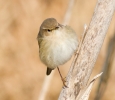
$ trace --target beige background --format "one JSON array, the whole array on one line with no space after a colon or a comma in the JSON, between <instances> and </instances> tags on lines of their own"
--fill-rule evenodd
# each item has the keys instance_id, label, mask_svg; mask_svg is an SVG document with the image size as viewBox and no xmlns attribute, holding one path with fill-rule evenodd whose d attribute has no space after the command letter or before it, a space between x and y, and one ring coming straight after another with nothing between
<instances>
[{"instance_id":1,"label":"beige background","mask_svg":"<svg viewBox=\"0 0 115 100\"><path fill-rule=\"evenodd\" d=\"M39 60L39 56L38 51L39 51L38 44L36 39L39 29L40 25L44 19L51 17L52 17L56 18L60 24L63 20L66 10L68 6L69 0L0 0L0 100L38 100L39 95L44 81L46 70L46 66ZM79 37L79 38L82 36L84 23L85 24L89 25L96 3L97 0L75 0L74 6L73 6L71 19L69 25L75 30ZM93 76L99 73L100 72L105 58L107 45L109 40L112 36L112 35L115 30L115 15L114 15L110 26L100 53L94 69L92 75ZM58 97L62 87L62 83L58 73L56 69L55 71L56 71L50 85L47 96L45 100L57 100ZM104 95L102 100L115 100L115 62L114 60L113 66L111 70L110 78L107 87L107 89ZM65 77L67 73L72 60L71 60L61 67L60 68L63 75ZM94 86L89 100L93 100L94 97L96 92L96 88L98 81L97 81Z\"/></svg>"}]
</instances>

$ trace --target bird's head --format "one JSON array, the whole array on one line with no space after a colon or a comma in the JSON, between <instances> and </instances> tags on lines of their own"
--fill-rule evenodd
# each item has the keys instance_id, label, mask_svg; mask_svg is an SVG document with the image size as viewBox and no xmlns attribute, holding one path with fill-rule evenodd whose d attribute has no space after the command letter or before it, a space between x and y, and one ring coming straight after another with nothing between
<instances>
[{"instance_id":1,"label":"bird's head","mask_svg":"<svg viewBox=\"0 0 115 100\"><path fill-rule=\"evenodd\" d=\"M40 32L39 33L42 37L49 36L55 34L57 30L59 30L64 26L60 24L59 24L56 19L52 18L47 18L49 19L44 20L40 27Z\"/></svg>"}]
</instances>

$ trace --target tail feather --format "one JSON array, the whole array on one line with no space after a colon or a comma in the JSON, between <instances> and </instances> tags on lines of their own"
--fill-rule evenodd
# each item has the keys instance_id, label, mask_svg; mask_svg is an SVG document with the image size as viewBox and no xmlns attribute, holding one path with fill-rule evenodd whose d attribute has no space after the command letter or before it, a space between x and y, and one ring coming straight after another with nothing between
<instances>
[{"instance_id":1,"label":"tail feather","mask_svg":"<svg viewBox=\"0 0 115 100\"><path fill-rule=\"evenodd\" d=\"M47 67L46 75L50 75L51 71L53 70Z\"/></svg>"}]
</instances>

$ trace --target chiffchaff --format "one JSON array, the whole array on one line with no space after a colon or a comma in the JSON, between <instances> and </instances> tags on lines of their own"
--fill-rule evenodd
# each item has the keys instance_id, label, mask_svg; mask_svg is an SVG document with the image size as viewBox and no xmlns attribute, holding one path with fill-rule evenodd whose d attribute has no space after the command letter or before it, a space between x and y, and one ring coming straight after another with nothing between
<instances>
[{"instance_id":1,"label":"chiffchaff","mask_svg":"<svg viewBox=\"0 0 115 100\"><path fill-rule=\"evenodd\" d=\"M72 56L77 49L78 47L78 41L77 36L74 30L69 26L65 26L58 23L56 19L52 18L47 18L49 19L44 20L40 27L40 28L37 38L39 46L39 55L42 62L47 66L47 70L46 74L49 75L53 69L54 69L60 65L61 65L67 62ZM58 70L59 72L59 69Z\"/></svg>"}]
</instances>

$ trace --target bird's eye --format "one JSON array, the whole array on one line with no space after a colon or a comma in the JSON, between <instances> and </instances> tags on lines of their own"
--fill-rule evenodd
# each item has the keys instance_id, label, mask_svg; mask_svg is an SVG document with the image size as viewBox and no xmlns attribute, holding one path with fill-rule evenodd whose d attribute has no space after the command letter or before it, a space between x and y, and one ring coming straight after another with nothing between
<instances>
[{"instance_id":1,"label":"bird's eye","mask_svg":"<svg viewBox=\"0 0 115 100\"><path fill-rule=\"evenodd\" d=\"M52 30L47 29L49 30L46 31L51 32Z\"/></svg>"}]
</instances>

